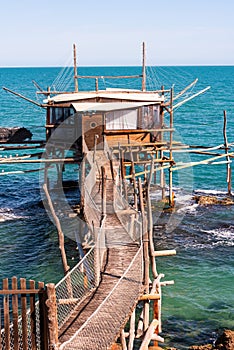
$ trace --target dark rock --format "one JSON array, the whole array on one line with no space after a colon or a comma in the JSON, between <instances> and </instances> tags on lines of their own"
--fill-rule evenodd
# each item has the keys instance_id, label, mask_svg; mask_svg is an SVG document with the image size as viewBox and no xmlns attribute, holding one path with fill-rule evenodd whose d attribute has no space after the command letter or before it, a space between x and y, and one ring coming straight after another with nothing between
<instances>
[{"instance_id":1,"label":"dark rock","mask_svg":"<svg viewBox=\"0 0 234 350\"><path fill-rule=\"evenodd\" d=\"M14 127L12 128L0 128L0 142L9 142L7 143L14 142L22 142L28 139L31 140L31 139L33 135L30 131L24 127Z\"/></svg>"},{"instance_id":2,"label":"dark rock","mask_svg":"<svg viewBox=\"0 0 234 350\"><path fill-rule=\"evenodd\" d=\"M218 338L215 344L215 349L220 350L234 350L234 331L230 330L225 330Z\"/></svg>"}]
</instances>

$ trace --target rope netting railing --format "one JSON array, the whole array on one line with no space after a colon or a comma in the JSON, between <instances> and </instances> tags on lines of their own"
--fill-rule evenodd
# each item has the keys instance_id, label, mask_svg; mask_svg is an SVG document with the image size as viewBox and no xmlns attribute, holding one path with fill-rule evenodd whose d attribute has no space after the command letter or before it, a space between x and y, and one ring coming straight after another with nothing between
<instances>
[{"instance_id":1,"label":"rope netting railing","mask_svg":"<svg viewBox=\"0 0 234 350\"><path fill-rule=\"evenodd\" d=\"M133 259L126 270L109 294L103 301L96 310L87 320L77 332L67 341L61 345L60 349L69 350L76 348L82 350L87 350L91 349L96 350L105 349L109 349L122 328L126 322L141 293L143 273L142 258L142 247L141 245Z\"/></svg>"},{"instance_id":2,"label":"rope netting railing","mask_svg":"<svg viewBox=\"0 0 234 350\"><path fill-rule=\"evenodd\" d=\"M95 250L93 246L89 251L75 267L56 285L57 310L58 316L58 324L59 330L69 317L71 313L74 309L95 287Z\"/></svg>"}]
</instances>

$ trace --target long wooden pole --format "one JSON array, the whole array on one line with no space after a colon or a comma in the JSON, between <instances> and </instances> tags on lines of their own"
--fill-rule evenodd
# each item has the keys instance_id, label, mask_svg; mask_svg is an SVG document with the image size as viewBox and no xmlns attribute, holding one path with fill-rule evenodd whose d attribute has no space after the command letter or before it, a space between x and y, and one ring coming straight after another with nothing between
<instances>
[{"instance_id":1,"label":"long wooden pole","mask_svg":"<svg viewBox=\"0 0 234 350\"><path fill-rule=\"evenodd\" d=\"M173 205L173 195L172 190L173 182L173 178L171 168L170 166L169 171L169 204L171 208ZM171 88L170 101L170 129L174 128L173 127L173 99L174 93L173 88ZM173 159L172 144L173 146L173 131L170 131L170 161L174 160Z\"/></svg>"},{"instance_id":2,"label":"long wooden pole","mask_svg":"<svg viewBox=\"0 0 234 350\"><path fill-rule=\"evenodd\" d=\"M140 206L142 217L142 221L143 241L143 245L144 265L144 285L145 293L149 295L149 283L150 279L149 272L149 236L146 223L146 219L144 207L143 193L142 188L141 178L139 178L138 181L139 192ZM146 331L149 325L149 300L144 301L144 318L143 316L144 322L144 331Z\"/></svg>"},{"instance_id":3,"label":"long wooden pole","mask_svg":"<svg viewBox=\"0 0 234 350\"><path fill-rule=\"evenodd\" d=\"M224 110L224 118L223 133L224 141L225 151L227 156L226 158L227 162L227 175L228 191L228 195L231 195L231 171L230 158L227 154L228 154L228 142L226 129L227 127L227 119L226 110Z\"/></svg>"},{"instance_id":4,"label":"long wooden pole","mask_svg":"<svg viewBox=\"0 0 234 350\"><path fill-rule=\"evenodd\" d=\"M106 214L106 204L107 196L106 198L107 194L106 181L106 174L104 166L101 167L102 183L102 214L101 223Z\"/></svg>"},{"instance_id":5,"label":"long wooden pole","mask_svg":"<svg viewBox=\"0 0 234 350\"><path fill-rule=\"evenodd\" d=\"M73 51L74 67L74 80L75 88L75 92L78 92L78 84L77 69L77 63L76 48L76 44L73 44Z\"/></svg>"},{"instance_id":6,"label":"long wooden pole","mask_svg":"<svg viewBox=\"0 0 234 350\"><path fill-rule=\"evenodd\" d=\"M145 58L145 44L143 41L143 48L142 63L142 91L145 91L146 89L146 73Z\"/></svg>"},{"instance_id":7,"label":"long wooden pole","mask_svg":"<svg viewBox=\"0 0 234 350\"><path fill-rule=\"evenodd\" d=\"M52 283L50 283L46 285L47 289L47 294L48 298L46 301L47 310L48 318L48 327L49 345L49 349L53 349L55 350L59 349L58 332L58 328L57 309L56 294L55 289L55 285Z\"/></svg>"},{"instance_id":8,"label":"long wooden pole","mask_svg":"<svg viewBox=\"0 0 234 350\"><path fill-rule=\"evenodd\" d=\"M128 350L132 350L134 349L133 345L134 347L135 331L135 314L136 310L134 307L134 309L131 316L130 321L129 339L128 346Z\"/></svg>"},{"instance_id":9,"label":"long wooden pole","mask_svg":"<svg viewBox=\"0 0 234 350\"><path fill-rule=\"evenodd\" d=\"M148 223L149 239L149 243L151 263L152 272L155 279L157 277L158 273L157 274L156 263L155 258L153 254L154 254L154 250L153 233L153 223L152 210L150 194L150 186L152 179L154 166L154 162L152 159L149 178L147 182L147 193L146 191L147 196L147 200L148 218Z\"/></svg>"},{"instance_id":10,"label":"long wooden pole","mask_svg":"<svg viewBox=\"0 0 234 350\"><path fill-rule=\"evenodd\" d=\"M134 192L134 204L136 211L138 207L137 188L135 172L135 167L133 155L131 147L130 149L131 165L131 177L133 182Z\"/></svg>"},{"instance_id":11,"label":"long wooden pole","mask_svg":"<svg viewBox=\"0 0 234 350\"><path fill-rule=\"evenodd\" d=\"M47 177L47 169L45 169L45 180L43 185L43 189L45 193L49 207L57 228L59 244L59 247L61 255L64 272L64 276L69 271L70 267L68 266L65 249L64 244L64 234L63 234L60 222L55 212L50 195L48 189L46 181Z\"/></svg>"}]
</instances>

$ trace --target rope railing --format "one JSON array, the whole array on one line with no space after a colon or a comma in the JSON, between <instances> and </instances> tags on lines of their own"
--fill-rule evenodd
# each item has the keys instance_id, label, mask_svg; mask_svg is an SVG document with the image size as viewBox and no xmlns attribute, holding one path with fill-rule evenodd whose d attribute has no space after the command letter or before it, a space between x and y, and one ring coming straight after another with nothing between
<instances>
[{"instance_id":1,"label":"rope railing","mask_svg":"<svg viewBox=\"0 0 234 350\"><path fill-rule=\"evenodd\" d=\"M106 349L110 348L115 339L126 322L141 293L143 273L142 262L142 247L141 245L129 266L108 295L99 306L96 310L87 320L77 332L67 341L61 345L60 350L71 350L75 348L82 350L87 350L91 349L95 350ZM115 313L118 308L118 314Z\"/></svg>"},{"instance_id":2,"label":"rope railing","mask_svg":"<svg viewBox=\"0 0 234 350\"><path fill-rule=\"evenodd\" d=\"M69 317L71 313L74 309L95 287L95 265L94 263L95 249L93 246L89 251L77 265L56 285L55 289L56 289L58 321L58 326L60 329Z\"/></svg>"}]
</instances>

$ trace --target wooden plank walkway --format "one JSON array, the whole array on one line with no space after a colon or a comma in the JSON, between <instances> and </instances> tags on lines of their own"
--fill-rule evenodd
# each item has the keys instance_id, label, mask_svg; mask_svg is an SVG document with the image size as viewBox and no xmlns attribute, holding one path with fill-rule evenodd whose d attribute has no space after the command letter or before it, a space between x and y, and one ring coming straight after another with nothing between
<instances>
[{"instance_id":1,"label":"wooden plank walkway","mask_svg":"<svg viewBox=\"0 0 234 350\"><path fill-rule=\"evenodd\" d=\"M99 164L104 165L107 177L106 183L107 193L107 208L105 226L104 224L105 233L106 251L104 265L101 275L101 280L99 285L96 290L79 305L74 310L70 317L60 331L59 340L61 344L60 349L76 349L92 350L109 349L119 335L120 331L124 326L141 293L142 273L141 269L142 263L142 249L139 242L134 242L126 230L122 225L115 212L113 204L114 198L114 184L111 175L110 164L102 153L98 152ZM100 190L101 182L98 178L92 192L92 198L98 208L101 209L101 199Z\"/></svg>"}]
</instances>

